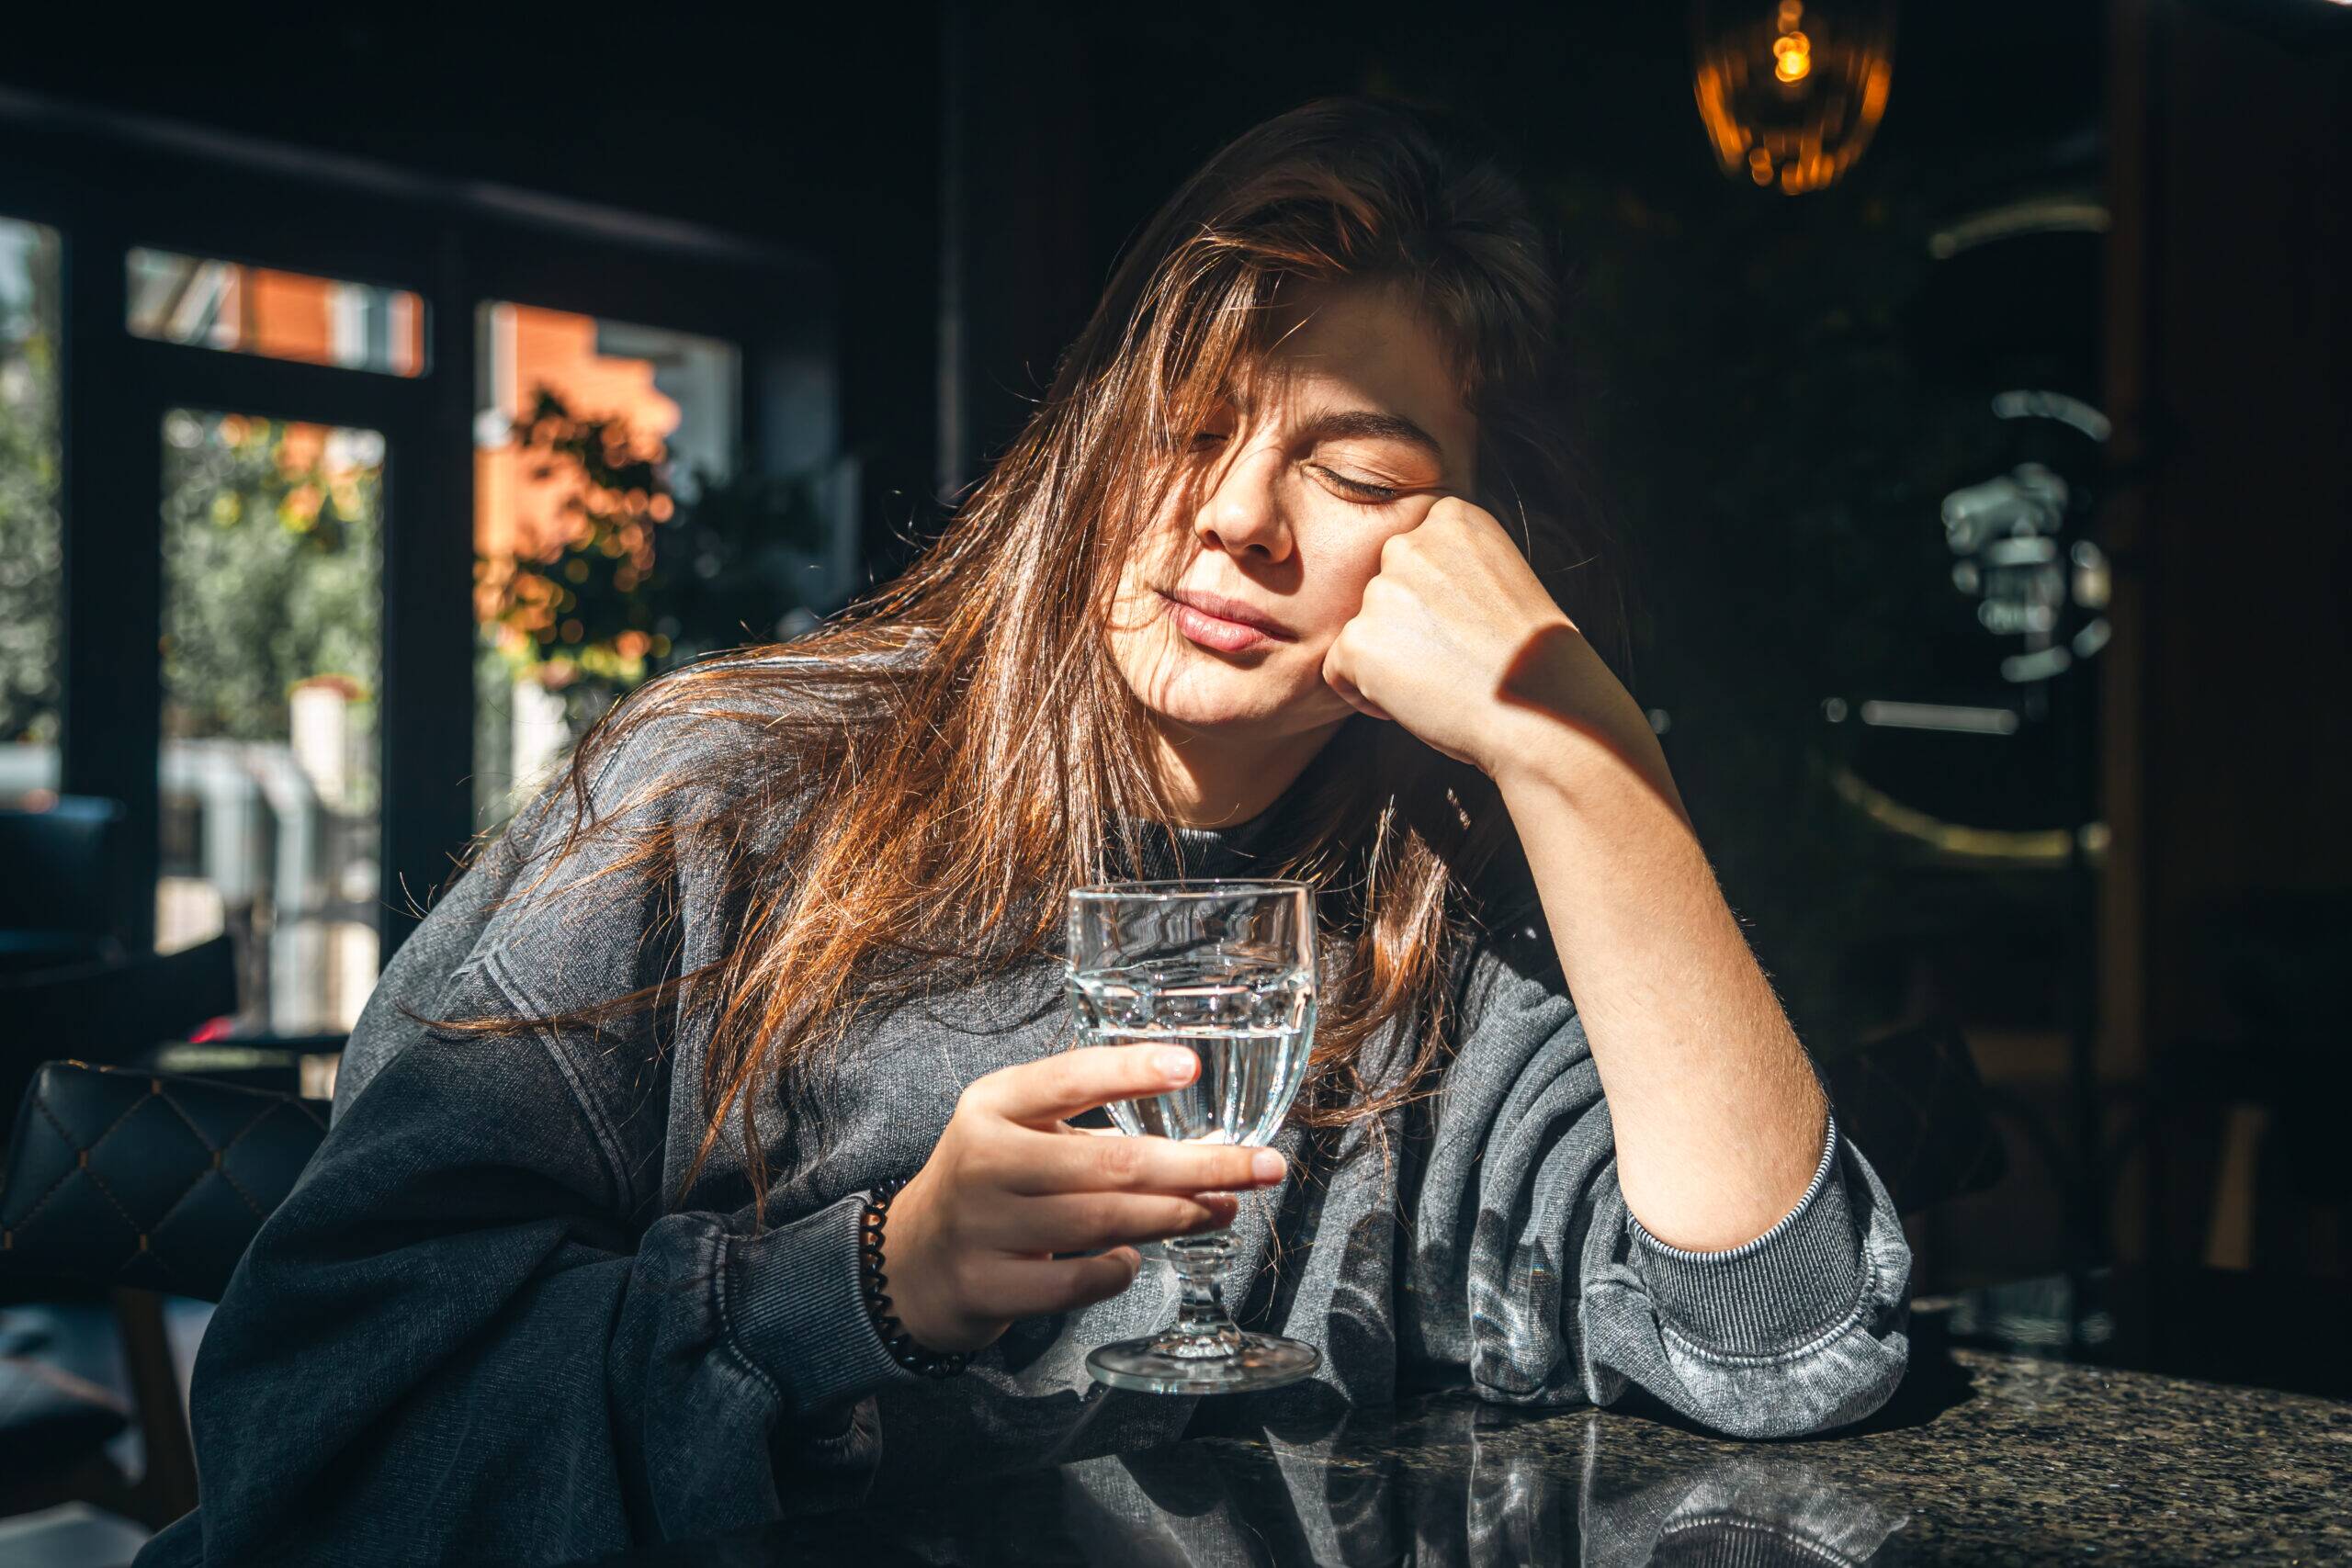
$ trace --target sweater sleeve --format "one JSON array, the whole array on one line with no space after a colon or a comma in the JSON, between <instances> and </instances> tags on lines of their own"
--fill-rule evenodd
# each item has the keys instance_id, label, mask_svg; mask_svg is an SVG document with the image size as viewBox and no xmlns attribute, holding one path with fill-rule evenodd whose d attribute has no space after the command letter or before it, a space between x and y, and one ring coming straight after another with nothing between
<instances>
[{"instance_id":1,"label":"sweater sleeve","mask_svg":"<svg viewBox=\"0 0 2352 1568\"><path fill-rule=\"evenodd\" d=\"M1747 1245L1713 1253L1681 1250L1652 1238L1629 1212L1619 1188L1610 1113L1580 1018L1553 964L1514 966L1487 951L1473 966L1462 1040L1430 1112L1412 1181L1400 1348L1407 1357L1467 1378L1487 1398L1517 1403L1616 1402L1634 1385L1702 1425L1737 1438L1792 1436L1838 1427L1868 1416L1891 1395L1906 1368L1910 1251L1883 1182L1832 1118L1811 1185L1783 1218Z\"/></svg>"},{"instance_id":2,"label":"sweater sleeve","mask_svg":"<svg viewBox=\"0 0 2352 1568\"><path fill-rule=\"evenodd\" d=\"M670 1213L632 1236L615 1211L614 1180L597 1133L550 1050L537 1040L451 1042L425 1035L398 1053L338 1122L238 1267L198 1348L190 1416L203 1483L203 1562L548 1562L729 1529L778 1516L776 1450L781 1433L838 1424L849 1401L901 1376L865 1319L856 1280L858 1198L851 1196L750 1236L750 1213Z\"/></svg>"},{"instance_id":3,"label":"sweater sleeve","mask_svg":"<svg viewBox=\"0 0 2352 1568\"><path fill-rule=\"evenodd\" d=\"M204 1494L199 1520L158 1543L155 1562L221 1563L554 1562L723 1531L780 1516L783 1488L864 1484L854 1408L867 1393L904 1378L866 1318L859 1283L859 1194L768 1210L756 1235L748 1186L732 1213L679 1204L662 1189L672 1090L697 1064L673 1060L661 1008L602 1022L474 1036L431 1029L409 1017L533 1017L641 987L673 962L656 940L674 878L597 876L632 848L620 837L590 844L561 875L541 880L503 852L467 874L413 935L356 1026L345 1057L366 1073L341 1093L325 1140L237 1266L201 1341L191 1381L190 1418ZM550 795L513 837L543 840L567 820ZM600 773L600 784L646 772L628 761Z\"/></svg>"}]
</instances>

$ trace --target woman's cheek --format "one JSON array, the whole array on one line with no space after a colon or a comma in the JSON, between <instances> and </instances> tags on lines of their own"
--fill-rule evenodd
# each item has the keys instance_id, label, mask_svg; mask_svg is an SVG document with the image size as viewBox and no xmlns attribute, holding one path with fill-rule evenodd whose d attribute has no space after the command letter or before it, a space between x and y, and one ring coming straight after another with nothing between
<instances>
[{"instance_id":1,"label":"woman's cheek","mask_svg":"<svg viewBox=\"0 0 2352 1568\"><path fill-rule=\"evenodd\" d=\"M1333 583L1333 609L1331 633L1336 636L1338 629L1360 612L1366 588L1379 573L1380 547L1388 535L1384 534L1372 542L1369 549L1361 549L1353 553L1342 563L1340 581Z\"/></svg>"}]
</instances>

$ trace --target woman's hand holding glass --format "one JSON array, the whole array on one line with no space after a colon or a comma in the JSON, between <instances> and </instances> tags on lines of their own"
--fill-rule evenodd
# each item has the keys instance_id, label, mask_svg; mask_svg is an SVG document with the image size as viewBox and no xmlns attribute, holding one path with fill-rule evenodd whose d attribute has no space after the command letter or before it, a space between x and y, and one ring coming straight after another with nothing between
<instances>
[{"instance_id":1,"label":"woman's hand holding glass","mask_svg":"<svg viewBox=\"0 0 2352 1568\"><path fill-rule=\"evenodd\" d=\"M888 1286L897 1317L918 1343L939 1351L975 1351L996 1340L1016 1318L1065 1312L1117 1295L1132 1283L1140 1266L1137 1244L1223 1229L1235 1218L1238 1191L1275 1185L1285 1174L1283 1158L1272 1149L1095 1132L1071 1127L1065 1119L1107 1103L1157 1096L1190 1083L1201 1067L1196 1052L1152 1045L1082 1046L985 1075L968 1085L930 1159L892 1202L887 1230Z\"/></svg>"}]
</instances>

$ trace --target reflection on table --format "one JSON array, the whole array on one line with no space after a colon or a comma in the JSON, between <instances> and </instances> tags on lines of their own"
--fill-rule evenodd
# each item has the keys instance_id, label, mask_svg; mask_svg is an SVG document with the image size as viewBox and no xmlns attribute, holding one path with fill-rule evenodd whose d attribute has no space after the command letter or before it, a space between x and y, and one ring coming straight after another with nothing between
<instances>
[{"instance_id":1,"label":"reflection on table","mask_svg":"<svg viewBox=\"0 0 2352 1568\"><path fill-rule=\"evenodd\" d=\"M1656 1408L1529 1410L1449 1391L1312 1421L1254 1419L1244 1396L1195 1415L1193 1438L1166 1448L932 1485L909 1481L854 1507L788 1519L752 1532L605 1559L609 1563L1261 1564L1832 1563L2074 1560L2314 1562L2352 1556L2352 1406L2329 1400L1947 1346L1939 1314L1919 1315L1912 1376L1888 1407L1845 1433L1770 1444L1721 1439Z\"/></svg>"}]
</instances>

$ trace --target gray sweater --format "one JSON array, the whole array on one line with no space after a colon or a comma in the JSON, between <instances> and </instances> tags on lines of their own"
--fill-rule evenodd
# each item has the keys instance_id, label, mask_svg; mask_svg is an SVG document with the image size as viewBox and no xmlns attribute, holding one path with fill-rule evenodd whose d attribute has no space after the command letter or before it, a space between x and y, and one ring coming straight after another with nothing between
<instances>
[{"instance_id":1,"label":"gray sweater","mask_svg":"<svg viewBox=\"0 0 2352 1568\"><path fill-rule=\"evenodd\" d=\"M683 1202L671 1203L707 1122L698 1088L710 1020L684 1005L579 1032L449 1040L426 1032L400 1011L552 1010L623 992L712 959L736 939L716 854L689 845L636 897L565 872L521 897L571 810L560 792L542 795L444 897L389 964L344 1054L328 1138L237 1269L200 1348L190 1404L206 1503L150 1545L138 1562L552 1561L718 1531L975 1472L1132 1450L1235 1417L1301 1424L1432 1381L1465 1383L1490 1400L1551 1405L1648 1397L1727 1435L1800 1435L1858 1420L1883 1403L1905 1371L1909 1251L1884 1185L1833 1123L1804 1199L1762 1237L1723 1253L1682 1252L1647 1235L1620 1197L1608 1107L1582 1026L1532 905L1479 945L1460 972L1460 1040L1437 1097L1390 1115L1385 1155L1359 1129L1335 1139L1280 1134L1294 1178L1243 1201L1225 1294L1242 1320L1318 1346L1318 1376L1287 1389L1206 1400L1104 1390L1083 1369L1089 1347L1168 1325L1178 1305L1173 1271L1151 1260L1125 1294L1069 1314L1019 1322L957 1379L929 1382L898 1369L866 1317L858 1281L858 1206L876 1181L919 1168L971 1078L1069 1043L1057 959L878 1018L837 1064L795 1087L812 1114L765 1113L769 1228L754 1235L738 1120ZM726 724L663 718L602 759L592 791L600 817L646 780L741 733ZM1232 829L1191 834L1190 874L1243 872L1269 813ZM709 807L691 782L641 809L692 821ZM1392 1037L1371 1062L1401 1063L1406 1043ZM581 874L614 852L590 839Z\"/></svg>"}]
</instances>

